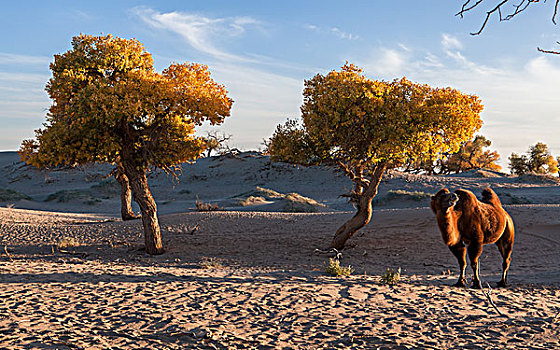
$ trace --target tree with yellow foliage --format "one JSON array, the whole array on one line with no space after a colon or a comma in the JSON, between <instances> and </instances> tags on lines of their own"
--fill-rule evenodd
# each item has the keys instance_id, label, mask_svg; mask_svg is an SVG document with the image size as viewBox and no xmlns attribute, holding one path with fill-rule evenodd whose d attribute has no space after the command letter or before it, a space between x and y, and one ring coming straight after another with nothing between
<instances>
[{"instance_id":1,"label":"tree with yellow foliage","mask_svg":"<svg viewBox=\"0 0 560 350\"><path fill-rule=\"evenodd\" d=\"M36 130L36 139L23 141L20 151L21 160L39 167L81 164L95 162L116 164L115 174L124 189L129 182L134 201L138 203L141 210L146 250L150 254L161 254L163 250L156 205L148 185L146 174L149 169L156 167L170 172L180 163L195 160L205 149L204 139L195 135L195 126L207 121L211 124L221 124L230 113L232 102L224 86L218 84L212 79L206 66L194 63L172 64L161 73L154 71L152 57L137 39L123 39L109 35L103 36L80 35L73 38L71 50L56 56L50 67L52 76L47 85L46 90L53 102L47 114L47 119L43 129Z\"/></svg>"},{"instance_id":2,"label":"tree with yellow foliage","mask_svg":"<svg viewBox=\"0 0 560 350\"><path fill-rule=\"evenodd\" d=\"M483 150L491 145L491 141L481 135L477 135L473 140L467 141L462 144L458 152L452 154L443 162L444 172L453 172L457 173L475 169L483 169L500 171L501 167L496 163L499 159L499 155L497 151Z\"/></svg>"},{"instance_id":3,"label":"tree with yellow foliage","mask_svg":"<svg viewBox=\"0 0 560 350\"><path fill-rule=\"evenodd\" d=\"M303 164L332 164L341 169L353 182L353 191L346 195L357 207L357 213L338 229L329 248L342 249L349 238L370 221L373 211L372 202L377 193L383 175L387 169L398 167L408 160L429 156L435 158L447 152L456 152L463 141L473 138L474 133L481 127L480 113L483 107L478 96L464 94L452 88L436 88L411 82L404 78L390 82L373 80L366 77L358 67L347 63L338 71L334 70L325 75L319 74L305 82L304 101L301 109L303 122L291 121L278 127L268 143L268 151L273 161L286 161Z\"/></svg>"},{"instance_id":4,"label":"tree with yellow foliage","mask_svg":"<svg viewBox=\"0 0 560 350\"><path fill-rule=\"evenodd\" d=\"M521 175L528 173L543 174L554 174L559 172L559 165L558 160L553 157L550 153L547 145L541 142L539 142L529 148L528 152L524 155L519 155L513 152L509 158L509 167L511 170L512 174Z\"/></svg>"}]
</instances>

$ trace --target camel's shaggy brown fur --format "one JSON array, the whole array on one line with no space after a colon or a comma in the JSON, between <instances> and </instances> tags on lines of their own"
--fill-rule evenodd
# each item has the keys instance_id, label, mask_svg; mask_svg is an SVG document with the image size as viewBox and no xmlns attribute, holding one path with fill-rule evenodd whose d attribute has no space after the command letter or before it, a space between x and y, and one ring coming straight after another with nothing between
<instances>
[{"instance_id":1,"label":"camel's shaggy brown fur","mask_svg":"<svg viewBox=\"0 0 560 350\"><path fill-rule=\"evenodd\" d=\"M438 225L445 243L457 258L460 266L460 275L456 286L466 286L465 274L466 262L466 254L468 253L474 275L472 282L474 288L480 288L479 265L478 261L484 245L494 243L496 244L503 258L503 268L502 277L498 285L506 287L507 281L507 273L510 265L514 239L514 226L510 215L504 210L498 197L492 189L488 188L482 191L482 201L479 201L473 193L467 190L460 189L452 193L446 189L441 190L431 198L431 207L436 216Z\"/></svg>"}]
</instances>

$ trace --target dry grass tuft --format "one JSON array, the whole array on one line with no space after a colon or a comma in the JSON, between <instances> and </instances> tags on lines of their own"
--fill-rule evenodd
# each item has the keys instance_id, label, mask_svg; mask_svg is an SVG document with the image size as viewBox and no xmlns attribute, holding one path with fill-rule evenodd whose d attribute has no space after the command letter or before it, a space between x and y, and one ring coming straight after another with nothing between
<instances>
[{"instance_id":1,"label":"dry grass tuft","mask_svg":"<svg viewBox=\"0 0 560 350\"><path fill-rule=\"evenodd\" d=\"M218 205L218 204L205 203L199 200L197 196L196 201L196 210L199 212L205 212L212 211L216 211L221 209Z\"/></svg>"},{"instance_id":2,"label":"dry grass tuft","mask_svg":"<svg viewBox=\"0 0 560 350\"><path fill-rule=\"evenodd\" d=\"M82 245L77 239L69 237L64 237L59 240L56 246L59 250L62 249L66 249L79 247Z\"/></svg>"},{"instance_id":3,"label":"dry grass tuft","mask_svg":"<svg viewBox=\"0 0 560 350\"><path fill-rule=\"evenodd\" d=\"M333 258L329 258L329 261L326 266L325 271L330 275L338 277L345 276L349 276L354 270L349 266L345 267L341 266L339 260Z\"/></svg>"},{"instance_id":4,"label":"dry grass tuft","mask_svg":"<svg viewBox=\"0 0 560 350\"><path fill-rule=\"evenodd\" d=\"M222 263L220 262L215 258L204 258L200 263L200 267L204 269L222 269L223 267Z\"/></svg>"},{"instance_id":5,"label":"dry grass tuft","mask_svg":"<svg viewBox=\"0 0 560 350\"><path fill-rule=\"evenodd\" d=\"M381 281L384 285L385 284L393 285L399 282L401 277L401 267L396 270L392 269L393 268L388 268L385 273L381 276Z\"/></svg>"}]
</instances>

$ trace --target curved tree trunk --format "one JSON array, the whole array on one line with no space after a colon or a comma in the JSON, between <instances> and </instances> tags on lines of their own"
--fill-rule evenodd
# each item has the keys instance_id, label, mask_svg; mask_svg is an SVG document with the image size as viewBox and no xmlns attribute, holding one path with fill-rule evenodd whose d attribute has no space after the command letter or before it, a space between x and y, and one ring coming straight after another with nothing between
<instances>
[{"instance_id":1,"label":"curved tree trunk","mask_svg":"<svg viewBox=\"0 0 560 350\"><path fill-rule=\"evenodd\" d=\"M145 172L137 170L133 165L123 164L128 178L129 178L134 200L139 206L141 211L142 217L141 215L144 231L146 252L152 255L162 254L164 251L162 243L161 233L157 216L157 207L149 188Z\"/></svg>"},{"instance_id":2,"label":"curved tree trunk","mask_svg":"<svg viewBox=\"0 0 560 350\"><path fill-rule=\"evenodd\" d=\"M132 207L132 193L130 188L130 184L128 178L125 173L124 168L121 164L117 164L117 170L114 175L116 180L118 181L121 187L121 216L123 221L135 219L137 218L134 213Z\"/></svg>"},{"instance_id":3,"label":"curved tree trunk","mask_svg":"<svg viewBox=\"0 0 560 350\"><path fill-rule=\"evenodd\" d=\"M373 199L377 194L377 190L387 166L385 163L381 163L375 166L370 184L368 186L361 195L357 204L357 212L351 219L346 222L337 230L329 248L333 248L340 250L344 248L346 241L362 228L370 222L373 211L372 203Z\"/></svg>"}]
</instances>

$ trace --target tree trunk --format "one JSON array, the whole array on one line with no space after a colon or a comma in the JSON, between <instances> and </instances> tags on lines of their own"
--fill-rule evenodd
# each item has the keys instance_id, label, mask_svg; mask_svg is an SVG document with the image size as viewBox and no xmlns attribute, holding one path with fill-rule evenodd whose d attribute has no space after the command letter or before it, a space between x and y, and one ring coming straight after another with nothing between
<instances>
[{"instance_id":1,"label":"tree trunk","mask_svg":"<svg viewBox=\"0 0 560 350\"><path fill-rule=\"evenodd\" d=\"M123 164L127 175L129 179L133 194L134 201L139 205L141 211L141 215L144 231L146 253L153 255L162 254L164 251L162 243L161 233L157 216L157 207L149 188L145 171L137 170L132 164Z\"/></svg>"},{"instance_id":2,"label":"tree trunk","mask_svg":"<svg viewBox=\"0 0 560 350\"><path fill-rule=\"evenodd\" d=\"M346 241L362 228L370 222L373 211L372 203L373 199L377 194L377 190L383 175L387 167L387 163L380 163L375 166L370 184L368 186L359 198L357 205L357 212L351 219L346 222L337 230L329 248L333 248L340 250L344 248Z\"/></svg>"},{"instance_id":3,"label":"tree trunk","mask_svg":"<svg viewBox=\"0 0 560 350\"><path fill-rule=\"evenodd\" d=\"M137 218L134 213L132 207L132 193L130 188L130 184L128 178L125 173L124 168L121 164L117 164L117 170L115 173L115 178L119 183L121 187L121 216L123 221L135 219Z\"/></svg>"}]
</instances>

